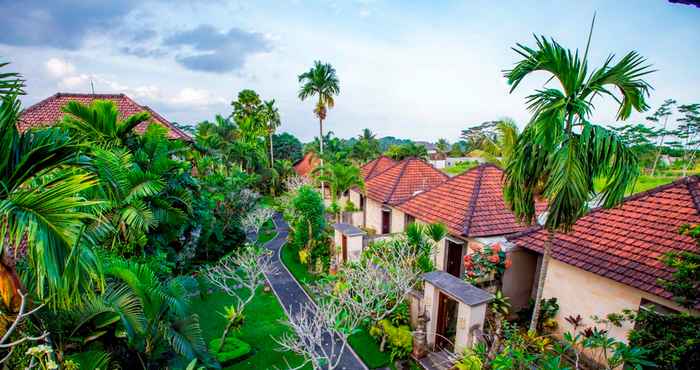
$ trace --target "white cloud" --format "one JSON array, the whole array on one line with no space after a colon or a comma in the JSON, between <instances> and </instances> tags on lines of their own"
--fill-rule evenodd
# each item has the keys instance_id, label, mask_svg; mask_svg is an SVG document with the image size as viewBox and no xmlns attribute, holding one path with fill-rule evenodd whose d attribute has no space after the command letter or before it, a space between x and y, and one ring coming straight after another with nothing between
<instances>
[{"instance_id":1,"label":"white cloud","mask_svg":"<svg viewBox=\"0 0 700 370\"><path fill-rule=\"evenodd\" d=\"M56 78L60 78L69 75L73 74L75 71L75 67L70 63L61 59L55 58L50 58L46 63L46 68L48 72L52 77Z\"/></svg>"},{"instance_id":2,"label":"white cloud","mask_svg":"<svg viewBox=\"0 0 700 370\"><path fill-rule=\"evenodd\" d=\"M186 87L180 90L176 95L166 99L169 103L174 104L191 106L196 107L205 107L216 104L226 103L226 100L220 97L216 97L209 90Z\"/></svg>"}]
</instances>

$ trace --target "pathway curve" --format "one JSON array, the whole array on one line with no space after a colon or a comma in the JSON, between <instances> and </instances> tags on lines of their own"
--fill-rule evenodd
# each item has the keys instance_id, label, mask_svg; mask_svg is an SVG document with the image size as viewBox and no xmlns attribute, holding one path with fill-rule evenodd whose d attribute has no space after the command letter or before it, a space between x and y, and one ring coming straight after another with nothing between
<instances>
[{"instance_id":1,"label":"pathway curve","mask_svg":"<svg viewBox=\"0 0 700 370\"><path fill-rule=\"evenodd\" d=\"M268 274L267 278L274 292L278 298L288 316L299 311L301 307L311 304L315 307L315 305L308 295L292 275L283 263L281 259L281 249L286 242L289 229L287 224L283 219L280 214L276 214L273 220L276 226L277 236L266 244L265 247L273 252L272 264L276 273ZM346 346L341 358L341 362L338 369L355 370L368 370L364 364L354 352L348 343ZM329 345L330 337L323 340L325 345ZM341 340L338 336L334 336L333 340L337 341Z\"/></svg>"}]
</instances>

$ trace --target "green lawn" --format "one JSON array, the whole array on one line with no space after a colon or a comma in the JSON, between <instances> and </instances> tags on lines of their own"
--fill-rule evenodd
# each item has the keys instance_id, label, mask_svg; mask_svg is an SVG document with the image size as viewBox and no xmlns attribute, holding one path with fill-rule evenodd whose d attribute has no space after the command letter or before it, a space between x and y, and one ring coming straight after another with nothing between
<instances>
[{"instance_id":1,"label":"green lawn","mask_svg":"<svg viewBox=\"0 0 700 370\"><path fill-rule=\"evenodd\" d=\"M289 245L285 245L282 249L281 254L282 261L290 272L295 278L295 279L301 283L302 287L306 290L306 285L310 284L320 279L320 277L309 272L306 265L302 264L299 260L298 255L298 250L297 250Z\"/></svg>"},{"instance_id":2,"label":"green lawn","mask_svg":"<svg viewBox=\"0 0 700 370\"><path fill-rule=\"evenodd\" d=\"M263 226L258 236L258 244L263 245L274 238L277 235L274 224L272 220L268 220Z\"/></svg>"},{"instance_id":3,"label":"green lawn","mask_svg":"<svg viewBox=\"0 0 700 370\"><path fill-rule=\"evenodd\" d=\"M245 310L245 320L241 329L233 334L252 346L252 353L242 360L225 369L258 369L285 368L285 358L294 366L301 363L301 359L294 354L280 352L276 350L279 346L272 337L279 337L288 332L288 328L279 322L287 317L273 292L265 293L261 289ZM233 304L233 298L220 291L216 291L203 299L199 297L192 302L192 310L200 316L200 324L206 343L213 339L219 338L225 325L225 320L221 315L225 306Z\"/></svg>"},{"instance_id":4,"label":"green lawn","mask_svg":"<svg viewBox=\"0 0 700 370\"><path fill-rule=\"evenodd\" d=\"M652 189L656 187L670 183L680 178L681 176L658 176L641 175L638 179L633 189L629 193L628 195L634 194ZM604 182L602 179L595 179L595 188L598 190L602 189Z\"/></svg>"},{"instance_id":5,"label":"green lawn","mask_svg":"<svg viewBox=\"0 0 700 370\"><path fill-rule=\"evenodd\" d=\"M449 175L455 176L463 173L472 168L476 167L479 163L475 161L469 161L467 162L461 162L454 166L442 168L444 169L441 170Z\"/></svg>"},{"instance_id":6,"label":"green lawn","mask_svg":"<svg viewBox=\"0 0 700 370\"><path fill-rule=\"evenodd\" d=\"M379 344L364 328L363 330L350 336L348 342L362 360L370 369L381 368L389 366L393 367L390 357L389 352L379 352Z\"/></svg>"}]
</instances>

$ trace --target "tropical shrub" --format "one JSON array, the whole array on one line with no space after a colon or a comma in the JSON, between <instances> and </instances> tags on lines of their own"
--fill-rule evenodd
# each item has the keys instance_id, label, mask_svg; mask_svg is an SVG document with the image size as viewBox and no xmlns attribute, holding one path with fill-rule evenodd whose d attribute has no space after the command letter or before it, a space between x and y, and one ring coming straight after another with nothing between
<instances>
[{"instance_id":1,"label":"tropical shrub","mask_svg":"<svg viewBox=\"0 0 700 370\"><path fill-rule=\"evenodd\" d=\"M330 262L330 250L325 230L326 225L325 216L325 210L321 196L316 190L309 186L304 186L299 189L297 194L292 203L294 211L297 216L292 222L293 228L293 243L298 250L307 250L308 254L308 265L315 266L321 261L326 267Z\"/></svg>"},{"instance_id":2,"label":"tropical shrub","mask_svg":"<svg viewBox=\"0 0 700 370\"><path fill-rule=\"evenodd\" d=\"M230 336L225 339L222 347L220 338L213 339L209 344L209 349L219 363L225 365L243 357L250 353L252 350L251 346L247 343L234 336Z\"/></svg>"},{"instance_id":3,"label":"tropical shrub","mask_svg":"<svg viewBox=\"0 0 700 370\"><path fill-rule=\"evenodd\" d=\"M648 351L648 359L661 368L690 370L700 368L700 318L686 314L662 314L649 310L641 309L634 317L635 326L633 330L629 332L628 337L631 346L643 348Z\"/></svg>"}]
</instances>

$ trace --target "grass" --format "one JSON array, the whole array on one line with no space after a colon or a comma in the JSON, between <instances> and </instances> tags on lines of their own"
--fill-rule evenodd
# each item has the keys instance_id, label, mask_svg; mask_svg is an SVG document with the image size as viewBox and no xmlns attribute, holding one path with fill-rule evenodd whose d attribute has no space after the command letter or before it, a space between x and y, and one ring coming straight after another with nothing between
<instances>
[{"instance_id":1,"label":"grass","mask_svg":"<svg viewBox=\"0 0 700 370\"><path fill-rule=\"evenodd\" d=\"M465 161L467 162L462 162L457 164L454 166L446 167L441 170L449 175L455 176L461 174L478 165L478 162L474 161Z\"/></svg>"},{"instance_id":2,"label":"grass","mask_svg":"<svg viewBox=\"0 0 700 370\"><path fill-rule=\"evenodd\" d=\"M270 219L271 220L266 221L259 233L258 238L258 242L261 246L265 244L271 240L274 239L277 234L275 228L274 222Z\"/></svg>"},{"instance_id":3,"label":"grass","mask_svg":"<svg viewBox=\"0 0 700 370\"><path fill-rule=\"evenodd\" d=\"M281 251L281 255L282 261L289 271L302 286L305 290L307 285L311 284L320 279L320 277L309 272L306 265L302 264L298 256L298 250L289 245L285 245Z\"/></svg>"},{"instance_id":4,"label":"grass","mask_svg":"<svg viewBox=\"0 0 700 370\"><path fill-rule=\"evenodd\" d=\"M640 175L633 189L629 191L627 195L635 194L641 192L647 191L656 187L670 183L680 178L682 175L673 176L675 175L667 176L658 176ZM595 187L598 191L602 189L604 185L604 181L601 179L596 179L594 183Z\"/></svg>"},{"instance_id":5,"label":"grass","mask_svg":"<svg viewBox=\"0 0 700 370\"><path fill-rule=\"evenodd\" d=\"M242 360L225 368L229 370L248 369L267 369L277 367L282 369L286 366L285 359L293 366L299 365L303 360L294 354L280 352L276 350L279 346L272 337L280 337L284 334L290 332L288 328L279 322L287 317L273 292L267 293L263 292L262 287L244 311L245 319L244 323L240 330L234 333L238 338L251 345L253 352ZM203 298L199 297L192 302L192 310L200 316L200 325L206 343L221 336L226 321L221 315L225 306L233 304L233 298L220 291L216 291Z\"/></svg>"},{"instance_id":6,"label":"grass","mask_svg":"<svg viewBox=\"0 0 700 370\"><path fill-rule=\"evenodd\" d=\"M389 366L393 367L389 352L379 352L379 343L364 329L361 331L352 335L348 338L348 342L368 368L372 369L385 367Z\"/></svg>"}]
</instances>

